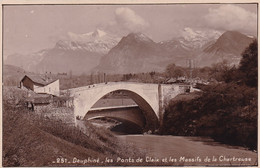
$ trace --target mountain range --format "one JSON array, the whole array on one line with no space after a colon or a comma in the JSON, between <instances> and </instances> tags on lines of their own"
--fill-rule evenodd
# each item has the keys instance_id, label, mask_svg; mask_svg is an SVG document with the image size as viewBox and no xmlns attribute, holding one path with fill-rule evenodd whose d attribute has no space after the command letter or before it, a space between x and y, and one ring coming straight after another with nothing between
<instances>
[{"instance_id":1,"label":"mountain range","mask_svg":"<svg viewBox=\"0 0 260 168\"><path fill-rule=\"evenodd\" d=\"M85 72L89 72L93 68L98 65L100 58L105 54L113 47L117 44L120 39L105 32L100 30L96 30L96 31L80 35L69 32L67 40L60 40L56 43L54 47L50 49L45 49L38 52L26 55L18 54L9 55L3 63L13 65L20 67L29 72L45 73L46 71L56 73L70 72L71 71L75 74L81 74Z\"/></svg>"},{"instance_id":2,"label":"mountain range","mask_svg":"<svg viewBox=\"0 0 260 168\"><path fill-rule=\"evenodd\" d=\"M222 34L220 34L215 32L213 36L208 37L195 32L191 32L191 37L186 36L177 38L167 41L156 43L148 37L140 33L130 34L122 38L120 42L105 55L101 59L99 65L93 70L95 71L115 73L119 72L122 73L132 73L156 71L163 72L169 63L174 63L177 65L187 67L187 61L191 59L195 65L192 65L198 67L209 66L215 63L225 60L232 64L238 64L241 58L241 54L244 50L254 39L235 31L228 31Z\"/></svg>"},{"instance_id":3,"label":"mountain range","mask_svg":"<svg viewBox=\"0 0 260 168\"><path fill-rule=\"evenodd\" d=\"M84 34L68 33L68 39L58 41L54 47L50 49L46 49L38 52L27 55L23 55L17 54L11 55L5 60L5 64L9 64L21 67L27 71L40 72L50 71L54 73L71 71L75 74L102 72L111 73L135 73L155 71L161 72L165 70L166 66L171 63L181 66L187 66L187 60L193 60L197 67L209 66L213 63L219 62L225 60L233 64L238 64L241 58L241 54L248 45L255 39L236 31L228 31L223 33L216 31L195 31L190 28L185 28L182 32L180 37L171 40L159 42L155 42L150 38L144 34L140 33L131 33L121 38L110 34L100 30Z\"/></svg>"}]
</instances>

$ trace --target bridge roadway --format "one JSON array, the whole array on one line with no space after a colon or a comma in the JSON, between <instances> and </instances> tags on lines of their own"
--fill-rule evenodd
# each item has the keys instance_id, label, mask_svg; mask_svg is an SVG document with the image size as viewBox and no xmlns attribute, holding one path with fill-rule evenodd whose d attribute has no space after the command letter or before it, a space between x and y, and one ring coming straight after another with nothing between
<instances>
[{"instance_id":1,"label":"bridge roadway","mask_svg":"<svg viewBox=\"0 0 260 168\"><path fill-rule=\"evenodd\" d=\"M88 120L90 120L98 118L102 118L107 117L115 119L122 121L126 120L131 122L137 125L142 128L145 126L145 117L142 112L140 108L136 105L129 105L125 106L117 106L107 107L95 108L91 108L84 118Z\"/></svg>"}]
</instances>

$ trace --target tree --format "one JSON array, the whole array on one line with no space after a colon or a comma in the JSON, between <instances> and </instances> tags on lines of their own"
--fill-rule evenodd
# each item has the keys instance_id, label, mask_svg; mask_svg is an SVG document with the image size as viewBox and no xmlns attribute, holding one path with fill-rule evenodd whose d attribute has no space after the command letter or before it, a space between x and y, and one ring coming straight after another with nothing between
<instances>
[{"instance_id":1,"label":"tree","mask_svg":"<svg viewBox=\"0 0 260 168\"><path fill-rule=\"evenodd\" d=\"M173 63L171 64L169 64L166 69L166 76L169 77L176 77L183 76L185 74L183 69L182 68L177 66Z\"/></svg>"},{"instance_id":2,"label":"tree","mask_svg":"<svg viewBox=\"0 0 260 168\"><path fill-rule=\"evenodd\" d=\"M221 73L223 74L221 75L223 80L227 83L239 80L239 74L237 69L234 65L233 67Z\"/></svg>"},{"instance_id":3,"label":"tree","mask_svg":"<svg viewBox=\"0 0 260 168\"><path fill-rule=\"evenodd\" d=\"M241 73L242 81L247 85L251 87L257 87L257 83L258 79L257 80L258 72L258 47L257 40L254 40L244 52L243 51L241 62L240 60L239 70Z\"/></svg>"},{"instance_id":4,"label":"tree","mask_svg":"<svg viewBox=\"0 0 260 168\"><path fill-rule=\"evenodd\" d=\"M225 75L231 68L232 70L232 68L228 62L226 61L228 60L222 60L224 61L213 64L211 68L210 69L210 76L218 81L225 81L225 77L222 75Z\"/></svg>"},{"instance_id":5,"label":"tree","mask_svg":"<svg viewBox=\"0 0 260 168\"><path fill-rule=\"evenodd\" d=\"M154 77L155 73L155 71L153 71L149 72L149 73L152 79Z\"/></svg>"}]
</instances>

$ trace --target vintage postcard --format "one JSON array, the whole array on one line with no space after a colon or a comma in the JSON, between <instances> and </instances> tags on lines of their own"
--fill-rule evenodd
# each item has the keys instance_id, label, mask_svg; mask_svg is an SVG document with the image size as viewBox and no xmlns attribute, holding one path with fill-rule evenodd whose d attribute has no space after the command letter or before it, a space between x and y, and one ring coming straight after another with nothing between
<instances>
[{"instance_id":1,"label":"vintage postcard","mask_svg":"<svg viewBox=\"0 0 260 168\"><path fill-rule=\"evenodd\" d=\"M146 167L153 166L182 167L186 166L233 167L258 167L258 2L242 1L213 1L209 2L191 1L83 1L1 1L2 72L1 157L1 167L76 167L139 166Z\"/></svg>"}]
</instances>

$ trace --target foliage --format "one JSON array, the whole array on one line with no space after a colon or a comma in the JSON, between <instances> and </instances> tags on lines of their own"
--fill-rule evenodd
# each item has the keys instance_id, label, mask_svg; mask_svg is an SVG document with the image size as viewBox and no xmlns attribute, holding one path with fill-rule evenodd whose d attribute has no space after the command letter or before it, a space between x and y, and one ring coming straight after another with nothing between
<instances>
[{"instance_id":1,"label":"foliage","mask_svg":"<svg viewBox=\"0 0 260 168\"><path fill-rule=\"evenodd\" d=\"M171 101L165 112L162 133L175 135L200 136L209 136L219 141L235 145L245 146L251 149L257 149L257 113L258 109L257 104L257 59L257 41L255 40L242 54L243 57L238 68L231 66L225 61L213 65L210 69L210 76L222 82L212 85L214 84L202 88L203 92L200 97L184 101Z\"/></svg>"},{"instance_id":2,"label":"foliage","mask_svg":"<svg viewBox=\"0 0 260 168\"><path fill-rule=\"evenodd\" d=\"M184 76L185 74L185 73L184 69L178 66L177 66L173 63L171 64L169 64L166 68L166 72L165 72L167 75L167 77L175 77L173 78Z\"/></svg>"},{"instance_id":3,"label":"foliage","mask_svg":"<svg viewBox=\"0 0 260 168\"><path fill-rule=\"evenodd\" d=\"M218 84L204 88L204 91L200 97L187 101L180 101L174 102L173 100L166 109L164 117L163 133L166 134L193 136L210 136L222 142L238 145L246 146L256 150L257 140L257 93L255 88L250 88L246 86L241 86L231 83L229 84Z\"/></svg>"},{"instance_id":4,"label":"foliage","mask_svg":"<svg viewBox=\"0 0 260 168\"><path fill-rule=\"evenodd\" d=\"M229 75L232 73L230 73L232 69L236 68L235 67L230 65L226 60L221 61L223 62L216 63L211 66L209 74L211 78L213 78L217 80L218 81L225 81L231 79L232 76Z\"/></svg>"},{"instance_id":5,"label":"foliage","mask_svg":"<svg viewBox=\"0 0 260 168\"><path fill-rule=\"evenodd\" d=\"M224 60L224 61L219 63L213 64L211 68L210 69L210 76L218 81L223 81L227 83L232 82L234 82L244 84L250 87L257 87L257 83L258 79L257 80L258 74L258 48L257 50L258 45L256 40L255 40L245 50L242 54L242 58L241 60L238 68L233 65L228 64L228 62Z\"/></svg>"},{"instance_id":6,"label":"foliage","mask_svg":"<svg viewBox=\"0 0 260 168\"><path fill-rule=\"evenodd\" d=\"M247 85L253 87L257 87L258 75L258 45L257 40L254 40L247 49L243 52L242 57L242 61L241 59L240 65L238 69L241 74L242 81Z\"/></svg>"}]
</instances>

